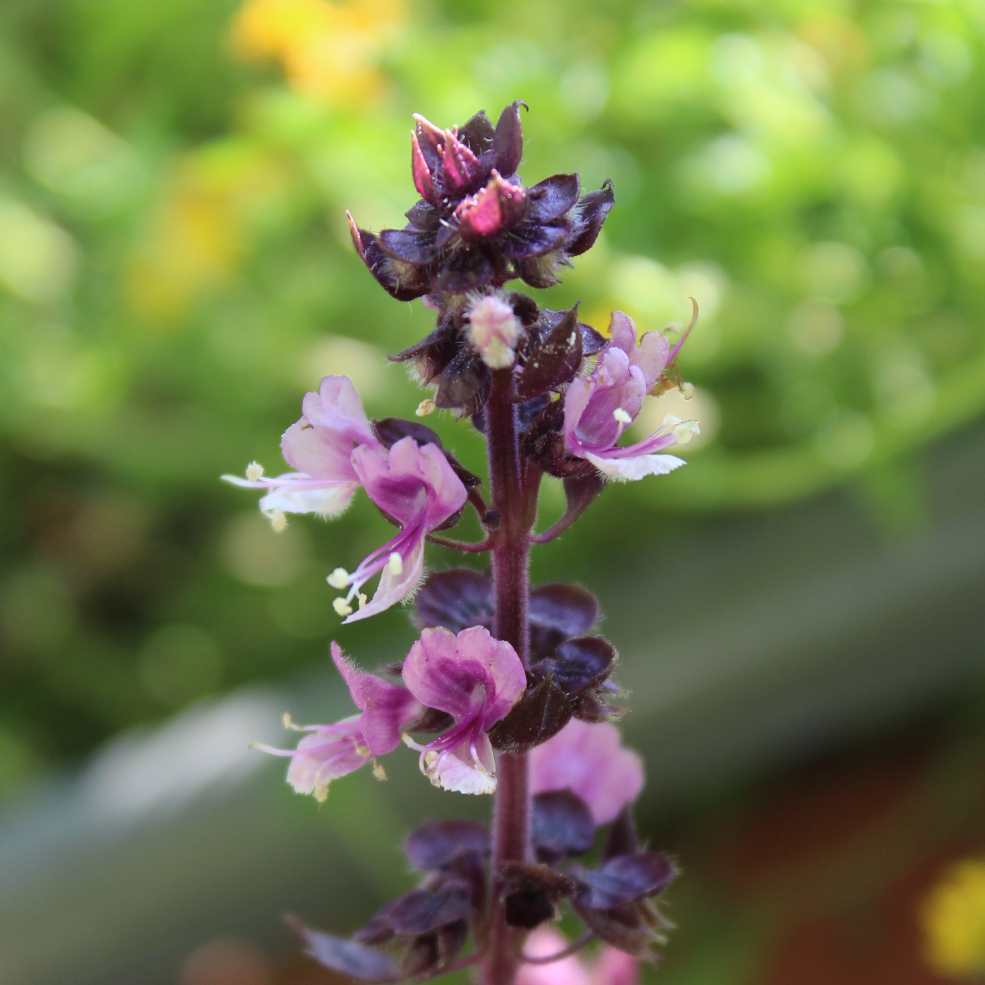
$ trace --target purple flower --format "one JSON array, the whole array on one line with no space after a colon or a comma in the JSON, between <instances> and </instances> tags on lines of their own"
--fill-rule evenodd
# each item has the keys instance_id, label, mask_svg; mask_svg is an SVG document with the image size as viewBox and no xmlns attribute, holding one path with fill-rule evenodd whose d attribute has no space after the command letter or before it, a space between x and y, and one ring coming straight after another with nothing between
<instances>
[{"instance_id":1,"label":"purple flower","mask_svg":"<svg viewBox=\"0 0 985 985\"><path fill-rule=\"evenodd\" d=\"M400 745L402 732L423 710L406 688L360 670L346 658L338 644L333 641L331 648L332 659L343 678L360 713L329 725L293 726L285 715L285 725L306 734L292 751L259 744L257 748L273 755L290 757L287 780L297 793L314 795L318 801L324 801L331 781L354 771L374 760L374 773L383 774L375 759L389 753Z\"/></svg>"},{"instance_id":2,"label":"purple flower","mask_svg":"<svg viewBox=\"0 0 985 985\"><path fill-rule=\"evenodd\" d=\"M679 353L686 335L673 348L663 333L647 332L637 345L635 327L631 319L620 311L612 314L610 341L600 353L591 376L576 378L570 385L565 396L563 425L565 449L569 454L587 460L605 475L616 480L635 480L650 475L666 474L686 463L676 456L657 453L676 444L685 444L698 430L697 422L668 417L658 431L641 442L621 447L617 444L624 430L639 414L645 396L656 387Z\"/></svg>"},{"instance_id":3,"label":"purple flower","mask_svg":"<svg viewBox=\"0 0 985 985\"><path fill-rule=\"evenodd\" d=\"M270 478L263 477L263 468L254 462L246 469L246 479L224 474L223 479L239 486L267 490L260 502L260 508L277 529L284 529L286 513L310 513L325 517L337 516L347 508L359 484L351 458L353 450L360 447L379 448L381 444L374 435L352 382L345 376L327 376L322 380L318 391L306 393L302 402L302 416L284 432L281 443L283 457L295 471Z\"/></svg>"},{"instance_id":4,"label":"purple flower","mask_svg":"<svg viewBox=\"0 0 985 985\"><path fill-rule=\"evenodd\" d=\"M444 628L425 629L411 648L401 670L404 683L417 700L427 707L446 712L453 718L453 724L446 732L424 746L407 742L421 752L421 768L433 784L444 789L467 794L493 793L496 787L495 766L492 745L486 733L511 710L526 689L526 676L522 664L511 644L494 639L485 627L475 626L455 634Z\"/></svg>"},{"instance_id":5,"label":"purple flower","mask_svg":"<svg viewBox=\"0 0 985 985\"><path fill-rule=\"evenodd\" d=\"M367 618L383 611L412 594L423 576L424 548L427 535L445 523L461 509L467 500L467 491L440 448L434 444L419 445L411 436L396 441L388 450L378 443L359 445L351 453L351 465L356 478L379 509L401 527L399 533L367 556L351 574L342 568L335 569L327 580L336 589L348 589L348 594L335 600L334 607L347 623ZM362 586L377 574L382 575L376 593L369 603L361 592ZM352 601L358 600L359 609L353 612Z\"/></svg>"},{"instance_id":6,"label":"purple flower","mask_svg":"<svg viewBox=\"0 0 985 985\"><path fill-rule=\"evenodd\" d=\"M622 746L618 729L610 723L588 723L574 719L555 736L531 751L531 787L534 794L565 789L572 790L589 808L597 825L610 823L625 806L633 802L642 790L644 783L643 761L636 752Z\"/></svg>"},{"instance_id":7,"label":"purple flower","mask_svg":"<svg viewBox=\"0 0 985 985\"><path fill-rule=\"evenodd\" d=\"M362 229L348 216L352 239L357 252L378 282L397 300L410 300L427 294L468 292L520 277L533 286L544 287L557 283L557 270L593 245L615 200L610 185L582 197L576 174L556 174L528 188L517 177L523 142L519 113L520 102L506 106L494 127L481 111L459 128L440 129L418 114L412 140L412 178L421 198L406 214L409 223L402 229L385 229L377 235Z\"/></svg>"}]
</instances>

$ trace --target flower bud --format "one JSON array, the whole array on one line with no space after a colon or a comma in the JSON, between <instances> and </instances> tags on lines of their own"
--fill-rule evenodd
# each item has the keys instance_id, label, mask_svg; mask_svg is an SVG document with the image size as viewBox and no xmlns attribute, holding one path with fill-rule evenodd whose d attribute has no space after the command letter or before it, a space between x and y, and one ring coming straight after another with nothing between
<instances>
[{"instance_id":1,"label":"flower bud","mask_svg":"<svg viewBox=\"0 0 985 985\"><path fill-rule=\"evenodd\" d=\"M486 365L493 369L502 369L512 366L515 356L515 347L521 333L521 325L510 304L497 294L483 296L473 303L468 313L469 329L469 339Z\"/></svg>"}]
</instances>

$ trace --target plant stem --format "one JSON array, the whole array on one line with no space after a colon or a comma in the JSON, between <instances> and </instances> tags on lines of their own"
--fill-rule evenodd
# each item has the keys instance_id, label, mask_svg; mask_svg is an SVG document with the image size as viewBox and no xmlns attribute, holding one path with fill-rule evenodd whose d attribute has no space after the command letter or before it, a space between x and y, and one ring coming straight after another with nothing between
<instances>
[{"instance_id":1,"label":"plant stem","mask_svg":"<svg viewBox=\"0 0 985 985\"><path fill-rule=\"evenodd\" d=\"M531 519L520 455L511 369L494 371L486 418L490 486L493 506L501 518L493 538L492 569L495 593L494 636L511 644L526 667L528 654L529 538ZM493 812L493 845L492 878L495 883L500 866L509 861L526 861L529 855L530 801L527 755L497 753L497 782ZM498 902L494 885L489 935L480 980L483 985L513 985L518 965L515 931L506 925L503 909Z\"/></svg>"}]
</instances>

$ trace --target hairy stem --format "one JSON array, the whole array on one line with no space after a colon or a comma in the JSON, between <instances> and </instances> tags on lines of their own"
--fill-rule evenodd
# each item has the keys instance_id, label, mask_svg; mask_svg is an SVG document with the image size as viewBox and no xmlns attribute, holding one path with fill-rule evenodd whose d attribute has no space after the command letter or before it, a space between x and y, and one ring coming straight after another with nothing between
<instances>
[{"instance_id":1,"label":"hairy stem","mask_svg":"<svg viewBox=\"0 0 985 985\"><path fill-rule=\"evenodd\" d=\"M526 667L528 654L529 538L531 512L519 450L511 370L495 370L487 409L486 424L492 505L501 518L493 538L492 569L495 592L494 636L512 644ZM527 755L501 753L496 755L498 783L493 812L493 881L503 862L527 860L530 850L530 800ZM518 967L516 932L506 925L503 911L494 894L488 940L480 980L483 985L513 985Z\"/></svg>"}]
</instances>

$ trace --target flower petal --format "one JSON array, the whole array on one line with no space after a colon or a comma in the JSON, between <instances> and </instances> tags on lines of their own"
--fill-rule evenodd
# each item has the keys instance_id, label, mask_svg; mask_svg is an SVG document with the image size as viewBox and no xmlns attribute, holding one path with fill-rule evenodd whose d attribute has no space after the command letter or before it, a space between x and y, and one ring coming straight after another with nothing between
<instances>
[{"instance_id":1,"label":"flower petal","mask_svg":"<svg viewBox=\"0 0 985 985\"><path fill-rule=\"evenodd\" d=\"M588 452L583 456L606 476L615 481L635 481L650 475L665 475L686 464L685 460L672 455L656 454L645 454L634 457L609 457Z\"/></svg>"},{"instance_id":2,"label":"flower petal","mask_svg":"<svg viewBox=\"0 0 985 985\"><path fill-rule=\"evenodd\" d=\"M389 682L380 677L361 670L345 656L340 646L334 640L331 645L331 655L336 667L346 684L355 705L363 712L360 724L365 744L372 756L384 756L400 746L402 733L409 722L418 716L420 707L406 688Z\"/></svg>"},{"instance_id":3,"label":"flower petal","mask_svg":"<svg viewBox=\"0 0 985 985\"><path fill-rule=\"evenodd\" d=\"M493 752L486 734L480 734L472 741L466 739L450 749L439 751L426 750L422 757L422 769L434 785L447 791L470 795L493 794L496 788L496 781Z\"/></svg>"},{"instance_id":4,"label":"flower petal","mask_svg":"<svg viewBox=\"0 0 985 985\"><path fill-rule=\"evenodd\" d=\"M531 789L534 794L554 790L569 789L584 801L589 808L596 823L602 825L611 822L625 806L636 799L644 785L643 765L639 754L621 745L619 729L609 723L586 723L574 718L559 734L531 751Z\"/></svg>"},{"instance_id":5,"label":"flower petal","mask_svg":"<svg viewBox=\"0 0 985 985\"><path fill-rule=\"evenodd\" d=\"M287 780L297 793L310 794L320 801L325 799L331 781L355 771L363 766L370 758L370 753L364 742L361 725L361 715L356 715L330 725L314 726L306 730L308 734L301 739L293 753L265 746L258 746L259 750L275 755L290 755L291 760L287 773Z\"/></svg>"},{"instance_id":6,"label":"flower petal","mask_svg":"<svg viewBox=\"0 0 985 985\"><path fill-rule=\"evenodd\" d=\"M372 599L345 619L344 624L359 621L380 613L411 596L418 586L424 575L424 532L422 529L418 538L407 553L398 552L402 558L399 573L394 573L390 564L386 565L383 569L378 587Z\"/></svg>"}]
</instances>

